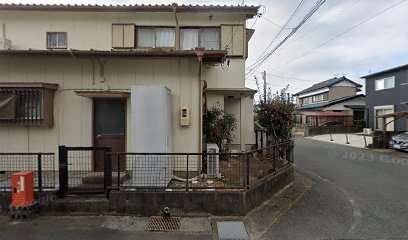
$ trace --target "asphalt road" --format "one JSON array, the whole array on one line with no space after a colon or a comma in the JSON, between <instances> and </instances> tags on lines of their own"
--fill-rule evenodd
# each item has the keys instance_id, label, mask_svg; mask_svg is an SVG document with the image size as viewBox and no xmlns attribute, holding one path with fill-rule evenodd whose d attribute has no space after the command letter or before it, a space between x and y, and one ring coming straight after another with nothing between
<instances>
[{"instance_id":1,"label":"asphalt road","mask_svg":"<svg viewBox=\"0 0 408 240\"><path fill-rule=\"evenodd\" d=\"M350 147L303 138L297 138L295 152L295 169L310 178L316 183L310 191L304 195L303 199L276 223L270 227L262 237L262 239L372 239L408 239L408 154L389 155L370 150Z\"/></svg>"}]
</instances>

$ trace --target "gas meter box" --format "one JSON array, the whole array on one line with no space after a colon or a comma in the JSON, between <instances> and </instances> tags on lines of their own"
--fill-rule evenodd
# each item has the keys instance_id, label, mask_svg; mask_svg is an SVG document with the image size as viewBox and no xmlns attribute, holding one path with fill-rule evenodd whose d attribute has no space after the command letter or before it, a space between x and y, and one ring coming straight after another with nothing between
<instances>
[{"instance_id":1,"label":"gas meter box","mask_svg":"<svg viewBox=\"0 0 408 240\"><path fill-rule=\"evenodd\" d=\"M12 175L12 207L23 207L28 206L34 203L34 194L33 177L33 173L31 172L19 172Z\"/></svg>"}]
</instances>

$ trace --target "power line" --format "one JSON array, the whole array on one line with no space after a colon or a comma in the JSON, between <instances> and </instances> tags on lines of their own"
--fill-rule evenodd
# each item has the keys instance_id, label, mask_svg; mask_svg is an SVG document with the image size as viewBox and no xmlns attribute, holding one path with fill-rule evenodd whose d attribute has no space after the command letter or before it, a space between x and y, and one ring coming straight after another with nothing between
<instances>
[{"instance_id":1,"label":"power line","mask_svg":"<svg viewBox=\"0 0 408 240\"><path fill-rule=\"evenodd\" d=\"M280 78L295 80L299 81L303 81L308 82L314 81L316 80L304 79L296 78L284 76L277 75L268 73L265 75L267 75Z\"/></svg>"},{"instance_id":2,"label":"power line","mask_svg":"<svg viewBox=\"0 0 408 240\"><path fill-rule=\"evenodd\" d=\"M303 4L305 0L301 0L294 11L289 18L285 23L280 29L273 39L272 40L268 45L262 52L258 58L257 57L256 62L258 62L267 52L269 48L270 48L280 35L286 28L289 23L298 12Z\"/></svg>"},{"instance_id":3,"label":"power line","mask_svg":"<svg viewBox=\"0 0 408 240\"><path fill-rule=\"evenodd\" d=\"M308 55L314 51L315 50L340 37L345 34L349 32L363 24L377 17L387 11L401 4L408 0L402 0L386 8L375 14L356 24L344 31L338 34L324 42L320 44L314 48L297 57L296 57L285 63L277 67L272 69L271 71L274 71L295 61Z\"/></svg>"},{"instance_id":4,"label":"power line","mask_svg":"<svg viewBox=\"0 0 408 240\"><path fill-rule=\"evenodd\" d=\"M274 22L263 16L262 19L278 27L282 28L284 27ZM285 28L288 29L294 29L292 28Z\"/></svg>"},{"instance_id":5,"label":"power line","mask_svg":"<svg viewBox=\"0 0 408 240\"><path fill-rule=\"evenodd\" d=\"M317 1L314 7L312 7L302 20L285 38L280 42L270 51L261 58L258 60L248 68L249 70L246 75L246 76L250 74L264 63L268 58L294 34L295 34L306 21L323 5L326 0L321 0Z\"/></svg>"},{"instance_id":6,"label":"power line","mask_svg":"<svg viewBox=\"0 0 408 240\"><path fill-rule=\"evenodd\" d=\"M348 5L347 6L325 21L324 21L317 25L310 31L305 32L305 33L287 44L287 45L281 48L281 49L286 48L292 45L299 40L310 34L316 30L322 25L330 21L342 13L350 8L362 0L357 0L352 3ZM318 20L322 19L326 14L322 16L321 16ZM311 28L307 29L308 30Z\"/></svg>"}]
</instances>

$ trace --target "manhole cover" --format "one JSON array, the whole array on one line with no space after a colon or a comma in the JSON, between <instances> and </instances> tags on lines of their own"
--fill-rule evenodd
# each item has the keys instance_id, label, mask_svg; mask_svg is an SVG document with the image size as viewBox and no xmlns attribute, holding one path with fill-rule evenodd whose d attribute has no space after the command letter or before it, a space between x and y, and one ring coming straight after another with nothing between
<instances>
[{"instance_id":1,"label":"manhole cover","mask_svg":"<svg viewBox=\"0 0 408 240\"><path fill-rule=\"evenodd\" d=\"M153 216L155 217L150 217L147 227L147 230L150 231L176 231L180 229L180 218L178 217L163 217Z\"/></svg>"}]
</instances>

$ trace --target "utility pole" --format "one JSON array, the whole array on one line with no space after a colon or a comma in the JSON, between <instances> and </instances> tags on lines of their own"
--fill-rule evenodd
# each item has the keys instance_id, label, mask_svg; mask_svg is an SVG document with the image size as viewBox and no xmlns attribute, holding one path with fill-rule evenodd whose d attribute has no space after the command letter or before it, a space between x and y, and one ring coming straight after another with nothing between
<instances>
[{"instance_id":1,"label":"utility pole","mask_svg":"<svg viewBox=\"0 0 408 240\"><path fill-rule=\"evenodd\" d=\"M263 86L264 90L263 88L264 92L264 104L266 104L267 96L267 92L266 77L266 71L264 71L263 70L262 75L264 82Z\"/></svg>"}]
</instances>

